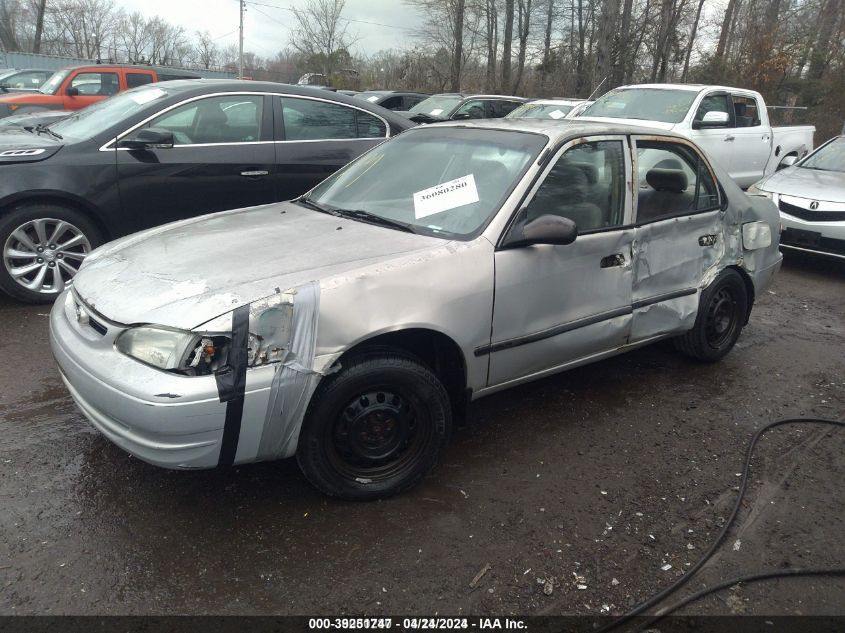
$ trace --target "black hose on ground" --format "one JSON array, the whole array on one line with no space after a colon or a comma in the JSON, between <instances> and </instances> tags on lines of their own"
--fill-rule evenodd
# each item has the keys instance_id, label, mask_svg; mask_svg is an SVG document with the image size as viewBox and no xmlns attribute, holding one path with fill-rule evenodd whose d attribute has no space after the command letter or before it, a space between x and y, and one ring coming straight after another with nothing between
<instances>
[{"instance_id":1,"label":"black hose on ground","mask_svg":"<svg viewBox=\"0 0 845 633\"><path fill-rule=\"evenodd\" d=\"M747 488L753 454L756 446L762 435L771 429L782 425L809 423L845 427L845 421L816 418L790 418L771 422L758 429L751 440L746 453L739 490L732 512L716 539L698 561L682 576L665 588L639 604L622 616L599 629L597 633L604 633L618 627L669 597L690 580L714 554L725 539L738 514ZM782 570L753 574L728 580L694 594L657 614L641 627L647 626L665 617L671 613L707 595L743 582L753 582L782 577L797 576L836 576L845 575L845 568L834 569L806 569Z\"/></svg>"}]
</instances>

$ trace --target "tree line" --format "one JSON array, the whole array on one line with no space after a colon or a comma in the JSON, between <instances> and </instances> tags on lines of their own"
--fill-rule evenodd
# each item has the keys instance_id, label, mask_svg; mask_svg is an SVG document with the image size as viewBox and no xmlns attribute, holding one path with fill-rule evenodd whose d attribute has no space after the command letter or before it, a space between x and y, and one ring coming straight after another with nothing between
<instances>
[{"instance_id":1,"label":"tree line","mask_svg":"<svg viewBox=\"0 0 845 633\"><path fill-rule=\"evenodd\" d=\"M345 0L311 0L285 14L292 31L288 43L274 57L263 58L247 50L244 56L245 73L254 78L290 82L307 72L320 72L351 88L391 88L435 92L465 90L536 96L589 97L623 84L650 82L716 83L760 90L770 104L805 107L808 111L778 110L778 122L812 122L819 128L818 141L839 132L845 120L845 108L839 98L845 88L845 2L841 0L404 0L421 17L418 27L399 26L408 37L406 46L367 55L355 52L359 40L352 21L345 13ZM111 0L0 0L0 43L4 49L191 67L237 69L238 53L235 45L222 46L207 32L190 33L160 17L124 12Z\"/></svg>"}]
</instances>

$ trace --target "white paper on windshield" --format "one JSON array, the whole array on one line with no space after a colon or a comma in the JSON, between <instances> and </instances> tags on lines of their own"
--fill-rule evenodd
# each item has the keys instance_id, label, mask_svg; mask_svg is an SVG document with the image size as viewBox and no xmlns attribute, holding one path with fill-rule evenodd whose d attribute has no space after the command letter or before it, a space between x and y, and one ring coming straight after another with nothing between
<instances>
[{"instance_id":1,"label":"white paper on windshield","mask_svg":"<svg viewBox=\"0 0 845 633\"><path fill-rule=\"evenodd\" d=\"M418 219L479 201L478 193L473 173L463 177L449 181L413 194L415 217Z\"/></svg>"},{"instance_id":2,"label":"white paper on windshield","mask_svg":"<svg viewBox=\"0 0 845 633\"><path fill-rule=\"evenodd\" d=\"M376 95L374 95L367 98L367 101L372 102L373 102L377 101L379 97Z\"/></svg>"},{"instance_id":3,"label":"white paper on windshield","mask_svg":"<svg viewBox=\"0 0 845 633\"><path fill-rule=\"evenodd\" d=\"M551 118L556 120L564 117L565 113L558 109L552 111L547 115Z\"/></svg>"},{"instance_id":4,"label":"white paper on windshield","mask_svg":"<svg viewBox=\"0 0 845 633\"><path fill-rule=\"evenodd\" d=\"M139 105L143 105L163 96L167 93L159 88L152 88L131 95L132 100Z\"/></svg>"},{"instance_id":5,"label":"white paper on windshield","mask_svg":"<svg viewBox=\"0 0 845 633\"><path fill-rule=\"evenodd\" d=\"M440 115L443 111L443 109L433 109L430 113L430 115L435 116L436 116Z\"/></svg>"}]
</instances>

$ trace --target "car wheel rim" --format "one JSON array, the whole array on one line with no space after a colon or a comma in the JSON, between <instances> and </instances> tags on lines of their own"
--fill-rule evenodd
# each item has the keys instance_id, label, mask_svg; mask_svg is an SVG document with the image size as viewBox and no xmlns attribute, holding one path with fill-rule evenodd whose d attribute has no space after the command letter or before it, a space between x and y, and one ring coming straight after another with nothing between
<instances>
[{"instance_id":1,"label":"car wheel rim","mask_svg":"<svg viewBox=\"0 0 845 633\"><path fill-rule=\"evenodd\" d=\"M4 264L7 272L15 282L29 291L47 295L62 292L78 271L83 259L91 250L90 241L79 228L64 220L49 218L40 218L23 223L9 235L4 247Z\"/></svg>"},{"instance_id":2,"label":"car wheel rim","mask_svg":"<svg viewBox=\"0 0 845 633\"><path fill-rule=\"evenodd\" d=\"M738 324L738 318L736 306L736 300L732 291L728 288L721 288L714 295L709 305L705 330L708 344L715 348L720 348L731 339Z\"/></svg>"},{"instance_id":3,"label":"car wheel rim","mask_svg":"<svg viewBox=\"0 0 845 633\"><path fill-rule=\"evenodd\" d=\"M372 389L358 395L349 401L337 415L331 432L329 457L339 473L348 478L358 480L365 479L369 482L391 478L400 474L416 460L426 442L428 434L419 421L415 408L407 398L391 389Z\"/></svg>"}]
</instances>

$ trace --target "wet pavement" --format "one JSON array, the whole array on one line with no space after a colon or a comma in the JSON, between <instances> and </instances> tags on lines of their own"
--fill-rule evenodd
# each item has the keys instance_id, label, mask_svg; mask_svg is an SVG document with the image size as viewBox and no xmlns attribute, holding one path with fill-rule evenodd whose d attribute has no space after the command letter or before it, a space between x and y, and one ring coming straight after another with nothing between
<instances>
[{"instance_id":1,"label":"wet pavement","mask_svg":"<svg viewBox=\"0 0 845 633\"><path fill-rule=\"evenodd\" d=\"M709 546L732 507L745 447L755 429L780 417L845 418L845 264L792 256L769 292L760 298L736 349L721 364L701 365L686 360L663 343L489 397L472 405L467 428L457 431L440 467L417 489L388 501L358 505L327 499L308 485L293 460L205 472L172 472L151 467L125 454L94 431L72 404L54 368L47 340L47 308L0 300L4 339L0 344L0 553L0 614L498 614L619 613L675 580ZM760 444L739 525L709 564L677 597L730 577L770 569L844 566L845 433L838 429L805 425L773 429ZM773 581L726 591L685 608L687 613L845 614L845 579L796 579ZM469 583L488 564L489 569L473 588Z\"/></svg>"}]
</instances>

